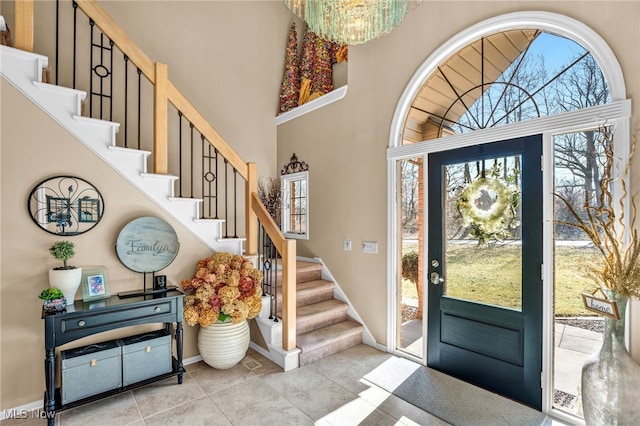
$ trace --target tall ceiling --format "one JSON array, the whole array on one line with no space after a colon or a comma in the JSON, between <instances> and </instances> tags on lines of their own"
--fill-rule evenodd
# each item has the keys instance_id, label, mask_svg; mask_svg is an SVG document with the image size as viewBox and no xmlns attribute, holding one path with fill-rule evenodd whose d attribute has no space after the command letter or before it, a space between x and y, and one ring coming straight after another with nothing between
<instances>
[{"instance_id":1,"label":"tall ceiling","mask_svg":"<svg viewBox=\"0 0 640 426\"><path fill-rule=\"evenodd\" d=\"M526 29L502 32L482 38L466 46L442 63L420 90L413 102L404 128L403 143L408 144L439 137L438 130L442 122L444 136L452 131L448 130L450 124L458 120L480 97L483 92L511 65L539 34L539 30Z\"/></svg>"}]
</instances>

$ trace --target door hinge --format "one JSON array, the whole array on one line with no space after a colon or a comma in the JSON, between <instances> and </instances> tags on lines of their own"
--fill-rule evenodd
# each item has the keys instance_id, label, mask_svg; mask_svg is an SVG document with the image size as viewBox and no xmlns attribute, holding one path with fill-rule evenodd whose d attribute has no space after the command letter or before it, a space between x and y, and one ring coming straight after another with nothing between
<instances>
[{"instance_id":1,"label":"door hinge","mask_svg":"<svg viewBox=\"0 0 640 426\"><path fill-rule=\"evenodd\" d=\"M540 278L543 282L544 278L544 264L541 264L541 268L540 272L541 274Z\"/></svg>"},{"instance_id":2,"label":"door hinge","mask_svg":"<svg viewBox=\"0 0 640 426\"><path fill-rule=\"evenodd\" d=\"M541 171L544 171L544 155L541 155L541 162L540 167L541 165Z\"/></svg>"}]
</instances>

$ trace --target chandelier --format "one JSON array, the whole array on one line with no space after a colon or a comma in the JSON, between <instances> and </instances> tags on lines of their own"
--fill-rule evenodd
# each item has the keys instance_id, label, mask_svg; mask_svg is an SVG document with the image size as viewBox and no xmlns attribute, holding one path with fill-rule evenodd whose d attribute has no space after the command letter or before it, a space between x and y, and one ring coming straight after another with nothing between
<instances>
[{"instance_id":1,"label":"chandelier","mask_svg":"<svg viewBox=\"0 0 640 426\"><path fill-rule=\"evenodd\" d=\"M403 20L409 9L409 0L283 0L287 8L297 16L306 22L309 28L315 33L323 38L342 44L355 45L365 43L390 32ZM410 3L418 3L422 0L415 0Z\"/></svg>"}]
</instances>

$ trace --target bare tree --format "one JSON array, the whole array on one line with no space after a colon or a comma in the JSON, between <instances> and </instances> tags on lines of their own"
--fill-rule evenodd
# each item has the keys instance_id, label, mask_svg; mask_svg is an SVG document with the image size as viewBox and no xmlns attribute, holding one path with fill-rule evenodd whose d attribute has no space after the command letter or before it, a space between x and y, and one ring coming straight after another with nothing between
<instances>
[{"instance_id":1,"label":"bare tree","mask_svg":"<svg viewBox=\"0 0 640 426\"><path fill-rule=\"evenodd\" d=\"M402 213L401 217L403 234L415 234L418 230L418 226L419 178L419 167L423 167L417 160L403 160L401 163L401 180L402 184L401 193L401 205Z\"/></svg>"},{"instance_id":2,"label":"bare tree","mask_svg":"<svg viewBox=\"0 0 640 426\"><path fill-rule=\"evenodd\" d=\"M611 99L604 75L591 55L587 55L576 63L566 72L559 77L558 83L555 87L555 104L559 112L588 108L606 103ZM600 175L598 159L602 152L602 146L598 146L597 132L593 131L563 135L556 138L555 148L556 156L556 167L564 168L582 178L585 197L590 198L594 196L599 199L599 187Z\"/></svg>"}]
</instances>

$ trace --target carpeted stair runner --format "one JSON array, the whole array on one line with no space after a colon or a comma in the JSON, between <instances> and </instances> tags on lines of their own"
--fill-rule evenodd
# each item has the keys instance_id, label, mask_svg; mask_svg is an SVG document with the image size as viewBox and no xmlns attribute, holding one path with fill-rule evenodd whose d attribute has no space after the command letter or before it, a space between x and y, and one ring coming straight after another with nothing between
<instances>
[{"instance_id":1,"label":"carpeted stair runner","mask_svg":"<svg viewBox=\"0 0 640 426\"><path fill-rule=\"evenodd\" d=\"M310 262L297 261L296 285L297 289L296 295L297 315L296 323L297 331L297 345L301 350L299 361L301 366L308 364L361 343L362 339L363 326L349 318L347 314L349 307L346 303L333 298L335 283L322 279L322 264ZM278 308L281 304L282 288L278 288Z\"/></svg>"}]
</instances>

